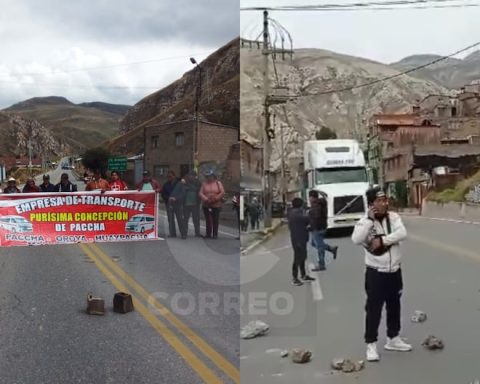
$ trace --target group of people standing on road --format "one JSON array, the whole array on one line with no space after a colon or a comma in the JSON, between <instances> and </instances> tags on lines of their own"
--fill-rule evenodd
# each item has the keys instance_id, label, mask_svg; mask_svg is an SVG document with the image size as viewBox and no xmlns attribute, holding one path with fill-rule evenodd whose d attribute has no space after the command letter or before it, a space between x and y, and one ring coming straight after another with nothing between
<instances>
[{"instance_id":1,"label":"group of people standing on road","mask_svg":"<svg viewBox=\"0 0 480 384\"><path fill-rule=\"evenodd\" d=\"M200 238L200 208L202 208L205 217L206 227L206 233L204 237L214 239L218 238L219 219L220 213L224 200L225 193L223 185L216 175L213 171L208 171L205 175L206 179L202 184L198 179L198 174L194 171L189 172L184 178L178 178L173 171L169 171L167 175L167 180L163 185L161 191L161 195L165 205L169 227L169 237L176 237L176 223L182 239L186 239L188 232L190 217L192 218L195 236Z\"/></svg>"},{"instance_id":2,"label":"group of people standing on road","mask_svg":"<svg viewBox=\"0 0 480 384\"><path fill-rule=\"evenodd\" d=\"M400 215L388 211L388 200L384 191L378 186L367 191L366 196L369 209L366 216L357 222L352 235L353 243L364 247L366 304L365 329L366 357L368 361L379 361L380 357L377 349L378 331L384 304L386 306L387 322L387 341L384 348L391 351L412 351L412 346L408 344L400 337L401 321L401 298L403 287L401 264L402 257L399 244L406 238L407 234ZM292 270L293 278L292 284L298 286L304 284L298 277L299 270L303 281L314 281L315 279L307 274L305 265L307 258L307 246L311 231L312 245L316 248L318 255L318 266L311 271L325 271L325 251L331 252L336 260L338 247L327 244L324 239L327 228L327 220L328 216L326 199L314 190L309 192L310 210L306 213L302 199L296 198L292 200L292 207L288 213L288 222L294 257Z\"/></svg>"}]
</instances>

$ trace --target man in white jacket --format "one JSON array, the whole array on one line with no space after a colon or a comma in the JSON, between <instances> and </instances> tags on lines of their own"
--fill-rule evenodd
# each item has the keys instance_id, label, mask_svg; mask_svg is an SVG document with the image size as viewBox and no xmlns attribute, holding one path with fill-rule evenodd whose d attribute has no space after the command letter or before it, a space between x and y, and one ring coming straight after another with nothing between
<instances>
[{"instance_id":1,"label":"man in white jacket","mask_svg":"<svg viewBox=\"0 0 480 384\"><path fill-rule=\"evenodd\" d=\"M387 326L387 342L384 349L395 351L412 351L412 346L406 343L399 337L400 331L401 306L400 302L403 286L401 267L401 257L400 242L406 238L407 233L400 216L394 212L388 212L388 201L385 194L378 186L367 191L367 199L369 206L368 215L357 223L351 238L355 244L364 246L366 263L365 286L367 297L366 304L365 341L367 345L367 361L379 361L379 356L376 345L378 334L378 328L381 320L383 305L386 304Z\"/></svg>"}]
</instances>

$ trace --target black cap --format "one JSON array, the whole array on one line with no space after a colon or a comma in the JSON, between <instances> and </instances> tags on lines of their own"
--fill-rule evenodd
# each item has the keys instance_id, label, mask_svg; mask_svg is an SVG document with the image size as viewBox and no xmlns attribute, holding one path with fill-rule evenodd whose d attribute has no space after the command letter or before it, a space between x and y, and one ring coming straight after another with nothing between
<instances>
[{"instance_id":1,"label":"black cap","mask_svg":"<svg viewBox=\"0 0 480 384\"><path fill-rule=\"evenodd\" d=\"M148 176L150 174L148 170L144 170L146 171L143 171L143 175L146 176Z\"/></svg>"},{"instance_id":2,"label":"black cap","mask_svg":"<svg viewBox=\"0 0 480 384\"><path fill-rule=\"evenodd\" d=\"M46 179L50 179L50 176L48 174L46 174L44 175L43 176L44 181Z\"/></svg>"},{"instance_id":3,"label":"black cap","mask_svg":"<svg viewBox=\"0 0 480 384\"><path fill-rule=\"evenodd\" d=\"M370 206L377 198L381 197L385 197L386 195L383 189L379 186L375 186L366 191L367 201Z\"/></svg>"}]
</instances>

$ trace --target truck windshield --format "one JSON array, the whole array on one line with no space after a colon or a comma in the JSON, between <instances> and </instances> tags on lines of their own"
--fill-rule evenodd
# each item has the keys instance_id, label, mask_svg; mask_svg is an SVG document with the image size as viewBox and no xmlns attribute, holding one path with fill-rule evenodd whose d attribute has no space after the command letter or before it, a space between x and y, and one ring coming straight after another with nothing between
<instances>
[{"instance_id":1,"label":"truck windshield","mask_svg":"<svg viewBox=\"0 0 480 384\"><path fill-rule=\"evenodd\" d=\"M316 176L315 181L317 185L320 184L349 183L352 182L367 182L367 175L365 167L359 167L357 168L330 168L316 169Z\"/></svg>"}]
</instances>

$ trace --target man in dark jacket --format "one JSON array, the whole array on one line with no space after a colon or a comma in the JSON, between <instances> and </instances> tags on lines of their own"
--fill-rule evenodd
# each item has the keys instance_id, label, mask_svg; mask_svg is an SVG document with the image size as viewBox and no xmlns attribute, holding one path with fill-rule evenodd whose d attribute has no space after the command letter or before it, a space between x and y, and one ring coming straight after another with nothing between
<instances>
[{"instance_id":1,"label":"man in dark jacket","mask_svg":"<svg viewBox=\"0 0 480 384\"><path fill-rule=\"evenodd\" d=\"M186 231L188 234L188 223L191 215L193 223L196 237L200 237L200 202L199 193L201 185L198 179L197 173L195 171L191 171L186 178L185 190L184 213L184 219Z\"/></svg>"},{"instance_id":2,"label":"man in dark jacket","mask_svg":"<svg viewBox=\"0 0 480 384\"><path fill-rule=\"evenodd\" d=\"M303 207L303 200L299 198L294 198L292 201L292 209L289 210L288 215L288 224L290 232L291 241L294 252L294 259L292 269L292 275L293 277L292 284L297 286L304 285L298 278L298 269L300 269L302 279L306 281L313 281L314 279L306 274L305 265L307 254L307 244L309 236L308 231L309 219L305 214Z\"/></svg>"},{"instance_id":3,"label":"man in dark jacket","mask_svg":"<svg viewBox=\"0 0 480 384\"><path fill-rule=\"evenodd\" d=\"M77 185L72 183L69 181L69 177L67 173L63 173L61 176L61 181L55 187L55 192L77 192Z\"/></svg>"},{"instance_id":4,"label":"man in dark jacket","mask_svg":"<svg viewBox=\"0 0 480 384\"><path fill-rule=\"evenodd\" d=\"M46 175L43 175L43 182L44 183L40 184L40 188L41 192L55 192L55 185L51 183L50 182L50 177L48 174L44 174Z\"/></svg>"},{"instance_id":5,"label":"man in dark jacket","mask_svg":"<svg viewBox=\"0 0 480 384\"><path fill-rule=\"evenodd\" d=\"M167 181L163 184L162 188L161 193L162 198L165 204L166 210L169 226L169 231L170 237L176 237L175 215L174 206L173 204L170 204L170 198L173 191L178 181L177 177L175 175L174 171L169 171L167 174Z\"/></svg>"},{"instance_id":6,"label":"man in dark jacket","mask_svg":"<svg viewBox=\"0 0 480 384\"><path fill-rule=\"evenodd\" d=\"M322 271L326 270L325 261L325 252L326 250L332 253L334 259L336 259L338 247L336 246L331 246L325 242L325 238L327 227L328 210L326 199L322 196L320 199L319 192L315 190L311 190L309 193L309 198L311 206L309 213L310 222L310 226L312 233L312 245L318 250L318 265L311 271Z\"/></svg>"},{"instance_id":7,"label":"man in dark jacket","mask_svg":"<svg viewBox=\"0 0 480 384\"><path fill-rule=\"evenodd\" d=\"M176 218L178 226L182 239L186 239L188 231L186 224L184 213L184 207L186 196L186 183L182 180L178 180L175 185L169 196L167 207L168 211L171 212L172 217L172 221L170 225L170 233L172 237L176 237L175 217Z\"/></svg>"}]
</instances>

